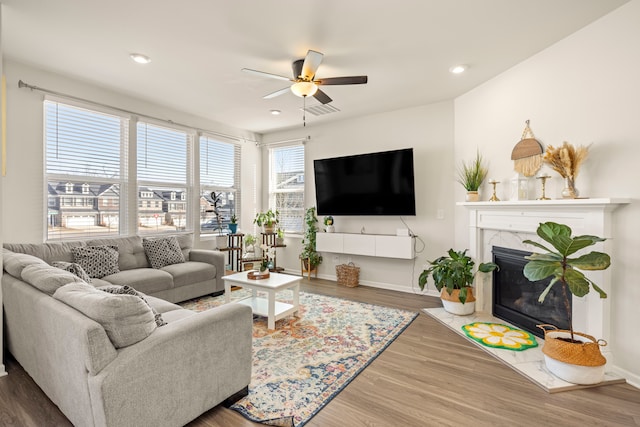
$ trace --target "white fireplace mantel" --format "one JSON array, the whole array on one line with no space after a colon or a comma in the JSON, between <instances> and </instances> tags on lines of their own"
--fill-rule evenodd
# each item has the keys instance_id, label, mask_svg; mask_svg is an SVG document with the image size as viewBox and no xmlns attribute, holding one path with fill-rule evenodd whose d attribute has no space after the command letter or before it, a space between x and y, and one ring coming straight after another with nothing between
<instances>
[{"instance_id":1,"label":"white fireplace mantel","mask_svg":"<svg viewBox=\"0 0 640 427\"><path fill-rule=\"evenodd\" d=\"M590 249L611 253L611 239L615 238L612 228L612 212L622 205L630 203L629 199L594 198L596 199L574 199L484 202L464 202L456 205L466 207L469 212L469 245L470 255L479 262L492 261L492 245L521 250L535 251L536 248L522 244L522 240L528 239L543 242L536 234L537 227L541 223L550 221L565 224L571 227L574 235L594 235L606 238L607 241L599 243ZM610 309L609 299L601 299L595 291L582 298L573 297L573 320L574 328L599 338L609 339ZM490 277L476 282L477 306L478 311L491 313L492 287ZM606 270L589 272L589 277L609 294L612 267Z\"/></svg>"}]
</instances>

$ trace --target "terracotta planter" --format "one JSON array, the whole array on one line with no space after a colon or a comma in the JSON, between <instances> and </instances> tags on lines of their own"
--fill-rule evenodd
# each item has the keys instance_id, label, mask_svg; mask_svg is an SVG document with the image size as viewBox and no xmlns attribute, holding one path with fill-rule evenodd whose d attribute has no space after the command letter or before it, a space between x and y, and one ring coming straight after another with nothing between
<instances>
[{"instance_id":1,"label":"terracotta planter","mask_svg":"<svg viewBox=\"0 0 640 427\"><path fill-rule=\"evenodd\" d=\"M464 304L460 302L459 297L460 289L454 289L450 295L445 288L442 288L440 297L444 308L447 312L457 315L469 315L475 312L475 302L476 300L470 287L467 290L467 298Z\"/></svg>"},{"instance_id":2,"label":"terracotta planter","mask_svg":"<svg viewBox=\"0 0 640 427\"><path fill-rule=\"evenodd\" d=\"M592 336L574 331L574 339L581 342L572 343L559 338L571 338L570 331L557 329L554 325L538 325L545 333L545 342L542 350L547 368L550 372L559 378L571 383L585 385L597 384L602 381L605 373L606 358L601 354L600 347L608 345L605 340L597 340Z\"/></svg>"}]
</instances>

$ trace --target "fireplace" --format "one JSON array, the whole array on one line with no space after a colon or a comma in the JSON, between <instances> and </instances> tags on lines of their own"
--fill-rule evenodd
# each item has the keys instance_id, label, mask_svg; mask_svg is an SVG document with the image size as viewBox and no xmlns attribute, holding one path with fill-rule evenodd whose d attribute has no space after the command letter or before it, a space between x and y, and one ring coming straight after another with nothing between
<instances>
[{"instance_id":1,"label":"fireplace","mask_svg":"<svg viewBox=\"0 0 640 427\"><path fill-rule=\"evenodd\" d=\"M524 251L532 250L531 246L523 244L524 238L544 243L535 232L539 224L548 221L567 224L572 228L574 236L584 234L600 236L609 239L595 245L592 250L610 253L613 230L612 212L618 207L629 203L629 199L569 199L565 200L540 200L458 203L468 209L469 254L478 262L492 261L492 248L495 246ZM607 340L610 339L610 298L601 299L595 291L582 298L572 297L572 315L574 328L593 336ZM493 290L491 275L479 275L476 279L476 311L492 314ZM613 268L602 271L591 271L588 276L607 293L611 293L611 276ZM538 292L533 301L537 301Z\"/></svg>"},{"instance_id":2,"label":"fireplace","mask_svg":"<svg viewBox=\"0 0 640 427\"><path fill-rule=\"evenodd\" d=\"M539 324L552 324L561 329L568 329L569 321L563 297L562 286L566 286L559 283L555 284L546 297L544 303L537 302L539 297L550 282L551 278L534 282L529 281L523 274L523 269L527 261L524 257L531 254L531 252L496 246L492 246L492 252L493 260L500 268L493 273L493 296L492 311L493 315L508 322L543 338L543 331L535 326Z\"/></svg>"}]
</instances>

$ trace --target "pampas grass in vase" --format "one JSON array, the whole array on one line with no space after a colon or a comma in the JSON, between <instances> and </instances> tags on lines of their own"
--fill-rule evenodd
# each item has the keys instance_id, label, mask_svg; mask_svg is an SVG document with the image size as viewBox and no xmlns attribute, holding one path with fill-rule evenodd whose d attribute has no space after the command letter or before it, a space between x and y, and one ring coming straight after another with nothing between
<instances>
[{"instance_id":1,"label":"pampas grass in vase","mask_svg":"<svg viewBox=\"0 0 640 427\"><path fill-rule=\"evenodd\" d=\"M562 191L563 198L578 198L578 191L575 187L575 183L580 167L588 155L588 147L582 146L575 147L565 141L561 147L556 148L550 145L547 148L542 160L551 167L555 171L559 173L565 180L565 187Z\"/></svg>"}]
</instances>

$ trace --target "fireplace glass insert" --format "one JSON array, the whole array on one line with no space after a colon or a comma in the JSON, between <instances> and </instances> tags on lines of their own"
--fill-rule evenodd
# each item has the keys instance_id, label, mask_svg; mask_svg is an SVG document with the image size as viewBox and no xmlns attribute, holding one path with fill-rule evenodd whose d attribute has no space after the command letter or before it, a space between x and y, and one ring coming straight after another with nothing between
<instances>
[{"instance_id":1,"label":"fireplace glass insert","mask_svg":"<svg viewBox=\"0 0 640 427\"><path fill-rule=\"evenodd\" d=\"M543 331L535 326L541 324L551 324L561 329L569 329L569 320L564 303L563 284L556 283L545 299L544 303L537 302L539 297L550 282L551 278L534 282L530 282L523 274L524 265L529 261L524 258L532 253L529 252L494 246L492 250L494 263L498 264L499 270L493 271L493 315L538 336L543 338ZM571 294L569 290L565 289L569 298L569 304L571 308Z\"/></svg>"}]
</instances>

